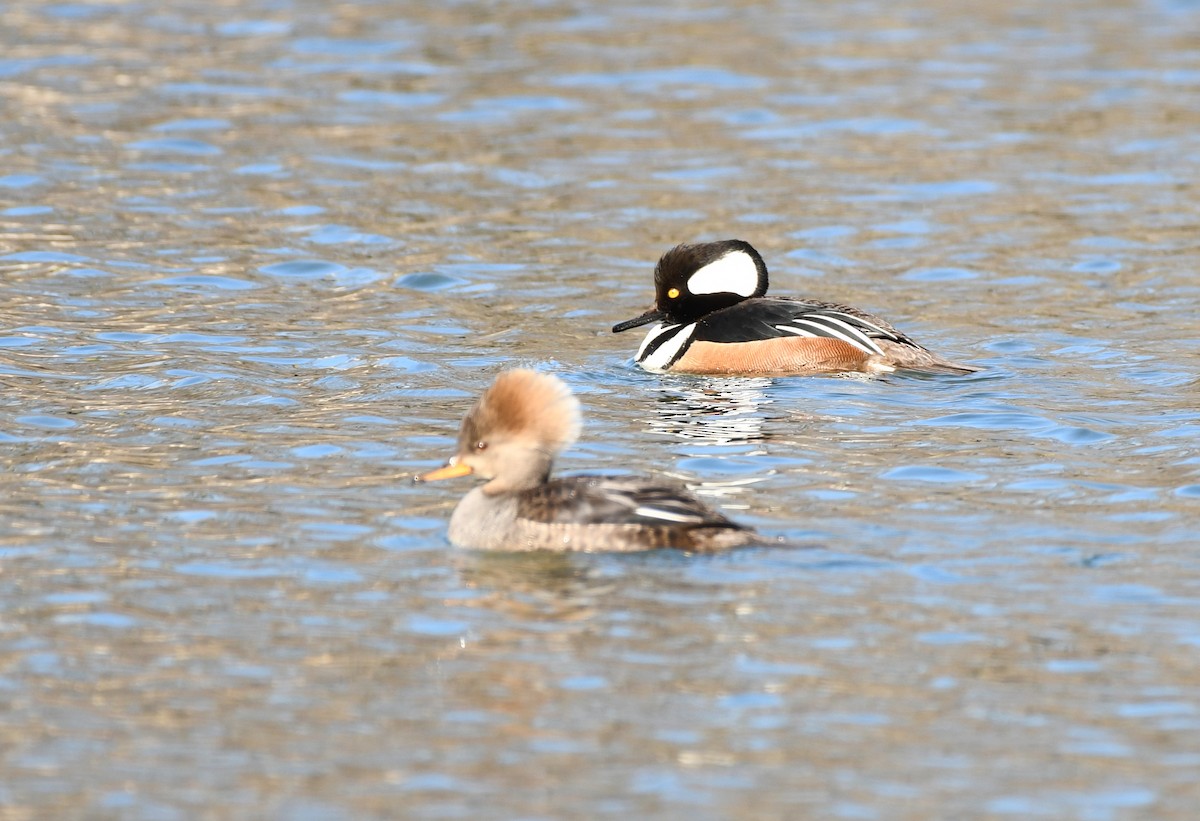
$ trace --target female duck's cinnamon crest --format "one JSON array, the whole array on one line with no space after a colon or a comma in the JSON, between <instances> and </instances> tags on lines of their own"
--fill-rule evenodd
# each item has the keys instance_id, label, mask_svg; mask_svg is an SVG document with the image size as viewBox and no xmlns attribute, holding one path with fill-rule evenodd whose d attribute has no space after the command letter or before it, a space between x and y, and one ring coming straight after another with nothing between
<instances>
[{"instance_id":1,"label":"female duck's cinnamon crest","mask_svg":"<svg viewBox=\"0 0 1200 821\"><path fill-rule=\"evenodd\" d=\"M502 373L463 418L456 452L447 465L417 478L425 482L475 473L487 481L462 498L450 519L449 540L460 547L505 550L637 551L663 547L710 551L754 543L755 534L711 509L681 487L634 477L583 476L549 479L554 457L577 439L580 427L579 403L559 378L522 369Z\"/></svg>"},{"instance_id":2,"label":"female duck's cinnamon crest","mask_svg":"<svg viewBox=\"0 0 1200 821\"><path fill-rule=\"evenodd\" d=\"M974 366L959 364L932 353L882 319L853 307L827 302L767 296L768 272L760 253L742 239L679 245L664 254L655 268L656 301L654 307L642 315L613 326L614 334L653 322L635 357L642 367L653 372L766 375L854 372L879 373L902 368L963 374L980 370Z\"/></svg>"}]
</instances>

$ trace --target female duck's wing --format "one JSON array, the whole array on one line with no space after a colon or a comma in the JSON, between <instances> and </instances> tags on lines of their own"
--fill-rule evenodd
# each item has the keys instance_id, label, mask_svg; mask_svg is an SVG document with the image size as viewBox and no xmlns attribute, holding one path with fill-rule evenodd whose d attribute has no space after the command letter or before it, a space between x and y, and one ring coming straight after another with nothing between
<instances>
[{"instance_id":1,"label":"female duck's wing","mask_svg":"<svg viewBox=\"0 0 1200 821\"><path fill-rule=\"evenodd\" d=\"M539 522L587 525L608 524L682 528L726 528L745 531L750 530L725 517L682 488L637 477L603 476L576 476L556 479L519 494L517 517Z\"/></svg>"}]
</instances>

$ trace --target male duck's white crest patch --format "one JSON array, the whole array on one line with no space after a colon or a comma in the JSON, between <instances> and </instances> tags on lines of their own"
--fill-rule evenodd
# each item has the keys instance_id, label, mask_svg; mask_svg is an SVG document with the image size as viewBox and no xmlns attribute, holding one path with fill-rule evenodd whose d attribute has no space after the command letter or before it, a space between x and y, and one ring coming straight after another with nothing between
<instances>
[{"instance_id":1,"label":"male duck's white crest patch","mask_svg":"<svg viewBox=\"0 0 1200 821\"><path fill-rule=\"evenodd\" d=\"M737 250L729 253L697 270L687 281L688 290L693 294L733 293L748 298L758 288L759 272L754 260L750 255L743 251Z\"/></svg>"}]
</instances>

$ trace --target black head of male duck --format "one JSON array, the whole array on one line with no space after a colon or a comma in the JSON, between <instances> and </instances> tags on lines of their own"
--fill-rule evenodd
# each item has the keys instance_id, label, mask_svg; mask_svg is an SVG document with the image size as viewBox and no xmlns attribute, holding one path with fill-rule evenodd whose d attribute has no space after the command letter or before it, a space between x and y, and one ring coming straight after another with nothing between
<instances>
[{"instance_id":1,"label":"black head of male duck","mask_svg":"<svg viewBox=\"0 0 1200 821\"><path fill-rule=\"evenodd\" d=\"M953 362L927 350L881 318L849 306L821 301L765 296L769 283L767 267L760 254L747 242L735 239L716 242L678 245L663 255L655 269L656 300L653 308L639 316L613 326L614 334L654 322L640 346L635 360L648 371L714 374L776 375L860 372L886 373L900 368L966 374L979 369Z\"/></svg>"},{"instance_id":2,"label":"black head of male duck","mask_svg":"<svg viewBox=\"0 0 1200 821\"><path fill-rule=\"evenodd\" d=\"M460 428L457 451L446 466L418 477L423 482L474 474L487 481L464 496L451 515L449 541L464 548L518 551L541 549L563 551L639 551L667 547L706 552L746 545L760 540L752 530L731 521L679 486L641 477L584 475L551 479L554 458L577 438L580 427L580 404L560 378L528 370L502 372L467 413Z\"/></svg>"}]
</instances>

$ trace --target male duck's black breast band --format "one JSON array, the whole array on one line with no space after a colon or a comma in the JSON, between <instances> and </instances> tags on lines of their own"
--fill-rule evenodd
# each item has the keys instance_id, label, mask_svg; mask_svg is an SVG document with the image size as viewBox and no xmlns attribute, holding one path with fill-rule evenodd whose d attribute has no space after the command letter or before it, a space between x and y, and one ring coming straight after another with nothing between
<instances>
[{"instance_id":1,"label":"male duck's black breast band","mask_svg":"<svg viewBox=\"0 0 1200 821\"><path fill-rule=\"evenodd\" d=\"M667 369L684 354L696 336L693 332L696 326L690 322L661 332L649 342L639 356L639 361L643 361L649 358L660 348L669 341L674 339L681 333L689 334L691 338L685 340L673 357L667 362L662 365L663 369Z\"/></svg>"}]
</instances>

